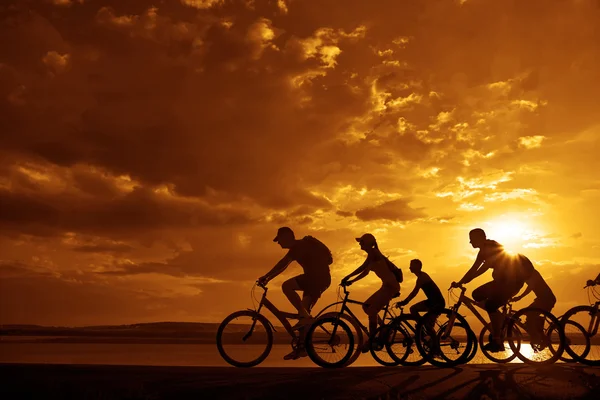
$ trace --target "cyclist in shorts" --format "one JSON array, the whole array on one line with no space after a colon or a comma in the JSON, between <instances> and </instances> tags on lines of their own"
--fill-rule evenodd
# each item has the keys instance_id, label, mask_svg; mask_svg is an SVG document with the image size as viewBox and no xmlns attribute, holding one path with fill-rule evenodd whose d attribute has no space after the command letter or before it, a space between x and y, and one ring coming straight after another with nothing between
<instances>
[{"instance_id":1,"label":"cyclist in shorts","mask_svg":"<svg viewBox=\"0 0 600 400\"><path fill-rule=\"evenodd\" d=\"M512 301L516 302L527 296L532 290L536 296L535 300L530 304L528 308L538 308L548 312L551 312L556 303L556 298L551 289L538 271L534 269L530 276L525 282L527 286L526 290L520 295L513 298ZM529 316L527 319L527 324L534 328L529 332L539 336L538 339L542 339L544 318L542 317L535 317L530 321Z\"/></svg>"},{"instance_id":2,"label":"cyclist in shorts","mask_svg":"<svg viewBox=\"0 0 600 400\"><path fill-rule=\"evenodd\" d=\"M410 312L416 319L420 318L420 312L437 311L442 311L445 307L445 300L439 288L429 275L426 272L422 271L422 262L418 259L414 259L410 261L410 271L417 276L417 280L414 289L404 300L397 303L400 306L406 306L418 293L422 289L427 298L426 300L419 302L410 307ZM426 328L431 338L433 334L433 326L435 322L435 316L430 321L426 321Z\"/></svg>"},{"instance_id":3,"label":"cyclist in shorts","mask_svg":"<svg viewBox=\"0 0 600 400\"><path fill-rule=\"evenodd\" d=\"M533 267L530 261L523 255L512 256L505 251L502 245L495 241L487 239L485 232L479 228L469 231L470 242L473 247L480 249L473 265L459 282L452 282L451 287L457 287L467 283L484 273L489 269L493 269L492 276L493 280L473 290L472 296L475 301L482 303L490 318L490 328L492 336L492 341L484 346L484 349L490 352L504 351L503 339L500 334L504 316L498 310L518 293L533 271Z\"/></svg>"},{"instance_id":4,"label":"cyclist in shorts","mask_svg":"<svg viewBox=\"0 0 600 400\"><path fill-rule=\"evenodd\" d=\"M417 303L410 307L410 312L414 317L419 318L419 313L435 310L441 310L445 308L445 300L439 288L429 275L426 272L422 271L422 262L418 259L414 259L410 261L410 271L417 276L417 280L414 289L404 300L397 303L400 306L406 306L418 293L422 289L427 298L426 300Z\"/></svg>"},{"instance_id":5,"label":"cyclist in shorts","mask_svg":"<svg viewBox=\"0 0 600 400\"><path fill-rule=\"evenodd\" d=\"M312 236L306 236L301 239L296 239L293 231L288 227L280 227L273 241L279 244L284 249L289 249L286 255L266 274L258 279L259 284L264 285L284 271L292 261L296 261L305 272L286 281L282 285L282 291L294 307L298 310L299 320L293 329L300 329L313 322L310 311L322 294L329 286L331 282L331 278L329 265L334 261L328 247ZM308 356L303 346L299 346L296 350L284 356L285 360ZM302 291L303 295L301 299L296 291ZM300 339L299 343L304 342Z\"/></svg>"},{"instance_id":6,"label":"cyclist in shorts","mask_svg":"<svg viewBox=\"0 0 600 400\"><path fill-rule=\"evenodd\" d=\"M364 263L349 275L342 279L341 285L347 286L363 278L373 271L382 282L382 286L365 301L363 305L363 309L368 316L369 324L369 335L372 336L377 328L378 318L378 312L384 308L389 303L391 299L398 295L400 290L400 286L398 279L389 265L386 257L380 252L375 237L368 233L355 240L360 244L361 249L367 253L367 257ZM370 347L370 342L366 340L361 351L364 353L369 351ZM350 279L356 275L356 279Z\"/></svg>"}]
</instances>

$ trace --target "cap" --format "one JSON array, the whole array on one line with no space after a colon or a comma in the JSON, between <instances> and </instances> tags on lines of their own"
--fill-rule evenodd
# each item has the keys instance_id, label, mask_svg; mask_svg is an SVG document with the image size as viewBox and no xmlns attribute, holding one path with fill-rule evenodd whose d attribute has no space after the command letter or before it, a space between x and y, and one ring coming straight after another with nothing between
<instances>
[{"instance_id":1,"label":"cap","mask_svg":"<svg viewBox=\"0 0 600 400\"><path fill-rule=\"evenodd\" d=\"M359 238L356 238L356 241L360 243L363 243L368 246L374 246L372 245L376 244L376 240L374 236L372 234L368 233L364 234Z\"/></svg>"},{"instance_id":2,"label":"cap","mask_svg":"<svg viewBox=\"0 0 600 400\"><path fill-rule=\"evenodd\" d=\"M273 242L278 242L279 240L280 235L285 234L292 234L293 236L293 232L291 228L287 227L280 227L277 232L277 234L275 238L274 237Z\"/></svg>"}]
</instances>

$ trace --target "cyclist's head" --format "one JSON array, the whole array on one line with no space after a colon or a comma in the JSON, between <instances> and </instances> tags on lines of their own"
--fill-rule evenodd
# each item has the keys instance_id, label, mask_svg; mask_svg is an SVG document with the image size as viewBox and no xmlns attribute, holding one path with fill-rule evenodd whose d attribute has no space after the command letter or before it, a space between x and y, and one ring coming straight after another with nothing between
<instances>
[{"instance_id":1,"label":"cyclist's head","mask_svg":"<svg viewBox=\"0 0 600 400\"><path fill-rule=\"evenodd\" d=\"M472 230L469 233L470 242L474 248L481 248L485 243L486 239L486 235L482 228L476 228Z\"/></svg>"},{"instance_id":2,"label":"cyclist's head","mask_svg":"<svg viewBox=\"0 0 600 400\"><path fill-rule=\"evenodd\" d=\"M364 234L359 238L354 239L360 244L361 249L365 250L366 251L373 248L377 248L377 243L375 238L372 234L368 233Z\"/></svg>"},{"instance_id":3,"label":"cyclist's head","mask_svg":"<svg viewBox=\"0 0 600 400\"><path fill-rule=\"evenodd\" d=\"M277 232L276 236L273 240L274 242L279 243L282 248L291 248L295 241L295 237L294 233L291 228L287 227L280 227Z\"/></svg>"},{"instance_id":4,"label":"cyclist's head","mask_svg":"<svg viewBox=\"0 0 600 400\"><path fill-rule=\"evenodd\" d=\"M410 261L410 265L409 270L414 273L420 272L422 268L422 264L421 260L417 259L414 259Z\"/></svg>"}]
</instances>

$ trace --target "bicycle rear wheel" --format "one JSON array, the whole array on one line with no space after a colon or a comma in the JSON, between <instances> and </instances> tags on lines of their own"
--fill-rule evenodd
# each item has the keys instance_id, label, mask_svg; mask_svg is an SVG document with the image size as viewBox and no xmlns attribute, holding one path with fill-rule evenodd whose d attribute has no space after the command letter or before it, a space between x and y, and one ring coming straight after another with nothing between
<instances>
[{"instance_id":1,"label":"bicycle rear wheel","mask_svg":"<svg viewBox=\"0 0 600 400\"><path fill-rule=\"evenodd\" d=\"M343 321L336 317L318 318L309 328L306 334L305 343L305 347L308 355L314 363L324 368L337 368L345 366L348 361L352 356L354 348L354 338L350 327Z\"/></svg>"},{"instance_id":2,"label":"bicycle rear wheel","mask_svg":"<svg viewBox=\"0 0 600 400\"><path fill-rule=\"evenodd\" d=\"M478 344L477 337L473 330L469 328L469 333L471 337L468 342L472 344L472 346L470 352L467 356L463 362L463 364L467 364L472 361L476 354L478 349Z\"/></svg>"},{"instance_id":3,"label":"bicycle rear wheel","mask_svg":"<svg viewBox=\"0 0 600 400\"><path fill-rule=\"evenodd\" d=\"M525 363L533 365L546 365L551 364L557 361L563 353L566 342L563 327L556 317L549 312L536 308L525 308L515 313L510 319L507 332L507 340L511 348L516 354L519 359ZM520 346L516 345L520 340ZM525 321L521 320L525 317Z\"/></svg>"},{"instance_id":4,"label":"bicycle rear wheel","mask_svg":"<svg viewBox=\"0 0 600 400\"><path fill-rule=\"evenodd\" d=\"M496 352L490 352L484 349L486 342L491 342L491 334L490 325L485 325L480 333L479 340L479 345L483 354L490 360L496 363L508 363L514 360L518 355L511 349L510 345L503 342L504 347L504 351ZM515 346L520 349L520 342L515 337Z\"/></svg>"},{"instance_id":5,"label":"bicycle rear wheel","mask_svg":"<svg viewBox=\"0 0 600 400\"><path fill-rule=\"evenodd\" d=\"M426 361L422 354L419 351L416 344L416 331L418 323L418 319L409 315L403 315L395 319L392 323L396 332L396 336L393 343L390 343L387 350L391 357L399 364L405 366L418 366L423 365Z\"/></svg>"},{"instance_id":6,"label":"bicycle rear wheel","mask_svg":"<svg viewBox=\"0 0 600 400\"><path fill-rule=\"evenodd\" d=\"M384 366L395 366L399 364L389 351L390 347L393 346L396 340L402 341L404 336L402 333L397 331L390 322L390 324L383 325L378 328L370 341L370 352L373 358L380 364Z\"/></svg>"},{"instance_id":7,"label":"bicycle rear wheel","mask_svg":"<svg viewBox=\"0 0 600 400\"><path fill-rule=\"evenodd\" d=\"M216 338L217 348L222 358L228 363L236 367L252 367L257 365L264 361L269 354L271 350L273 342L273 333L269 322L263 315L251 310L242 310L231 314L225 318L218 328Z\"/></svg>"},{"instance_id":8,"label":"bicycle rear wheel","mask_svg":"<svg viewBox=\"0 0 600 400\"><path fill-rule=\"evenodd\" d=\"M425 314L419 321L417 325L417 339L416 343L419 351L428 362L433 365L439 367L451 367L464 363L470 355L476 339L475 335L468 332L472 331L464 317L457 313L455 314L452 310L446 309L442 311L432 311ZM448 332L446 332L448 324L453 319L452 329Z\"/></svg>"},{"instance_id":9,"label":"bicycle rear wheel","mask_svg":"<svg viewBox=\"0 0 600 400\"><path fill-rule=\"evenodd\" d=\"M577 362L581 359L585 359L591 350L591 340L584 327L575 321L562 319L561 321L565 334L565 351L560 358L561 361L568 362Z\"/></svg>"}]
</instances>

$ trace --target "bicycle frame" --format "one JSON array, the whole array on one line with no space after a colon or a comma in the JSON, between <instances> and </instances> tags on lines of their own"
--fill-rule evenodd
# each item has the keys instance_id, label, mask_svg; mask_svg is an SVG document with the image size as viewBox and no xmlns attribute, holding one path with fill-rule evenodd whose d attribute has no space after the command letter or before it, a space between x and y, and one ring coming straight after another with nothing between
<instances>
[{"instance_id":1,"label":"bicycle frame","mask_svg":"<svg viewBox=\"0 0 600 400\"><path fill-rule=\"evenodd\" d=\"M489 324L485 319L479 312L476 307L484 309L479 304L467 296L465 295L466 289L464 286L460 286L461 294L458 300L452 308L452 315L447 325L444 335L449 335L454 323L455 319L455 315L458 314L459 307L463 304L469 309L482 324L484 327ZM502 312L505 318L515 313L512 310L512 304L510 303L503 305Z\"/></svg>"},{"instance_id":2,"label":"bicycle frame","mask_svg":"<svg viewBox=\"0 0 600 400\"><path fill-rule=\"evenodd\" d=\"M366 303L349 299L349 292L344 285L342 286L345 294L344 299L341 301L336 302L326 307L320 311L317 317L322 314L326 310L336 305L340 304L342 305L340 310L338 313L338 319L340 314L346 313L356 321L361 329L368 337L369 333L368 328L363 325L357 317L350 309L347 304L363 305ZM388 315L394 315L389 309L389 302L384 308L384 314L382 319L380 320L384 321Z\"/></svg>"},{"instance_id":3,"label":"bicycle frame","mask_svg":"<svg viewBox=\"0 0 600 400\"><path fill-rule=\"evenodd\" d=\"M592 312L590 323L588 327L587 333L591 336L595 336L598 332L599 326L600 326L600 322L599 311L600 301L596 301L594 305L594 309Z\"/></svg>"},{"instance_id":4,"label":"bicycle frame","mask_svg":"<svg viewBox=\"0 0 600 400\"><path fill-rule=\"evenodd\" d=\"M266 297L268 289L267 287L261 285L257 285L264 290L261 300L258 307L256 311L259 315L263 306L271 312L281 323L286 330L294 340L298 339L299 337L292 328L291 324L288 321L288 319L299 319L298 313L291 313L279 310L270 300ZM252 326L248 335L252 332L256 323L256 320L254 320ZM267 319L273 331L277 331L271 322L271 321Z\"/></svg>"}]
</instances>

